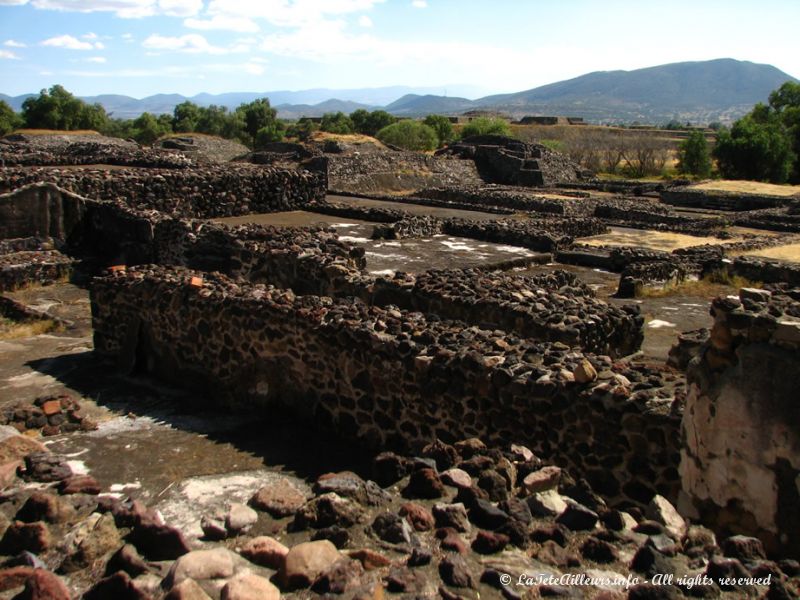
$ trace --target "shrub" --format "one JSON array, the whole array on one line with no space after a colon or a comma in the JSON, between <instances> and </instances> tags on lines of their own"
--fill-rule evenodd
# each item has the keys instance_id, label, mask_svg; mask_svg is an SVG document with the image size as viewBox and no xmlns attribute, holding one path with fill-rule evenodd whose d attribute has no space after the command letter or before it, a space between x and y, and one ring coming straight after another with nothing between
<instances>
[{"instance_id":1,"label":"shrub","mask_svg":"<svg viewBox=\"0 0 800 600\"><path fill-rule=\"evenodd\" d=\"M13 110L5 101L0 100L0 135L5 135L18 128L21 124L21 118Z\"/></svg>"},{"instance_id":2,"label":"shrub","mask_svg":"<svg viewBox=\"0 0 800 600\"><path fill-rule=\"evenodd\" d=\"M354 125L352 120L347 115L340 111L335 113L327 113L323 115L320 127L321 131L337 134L352 134L354 131Z\"/></svg>"},{"instance_id":3,"label":"shrub","mask_svg":"<svg viewBox=\"0 0 800 600\"><path fill-rule=\"evenodd\" d=\"M720 132L714 152L721 173L724 177L734 179L744 179L782 183L786 182L792 169L795 157L791 149L791 140L787 131L780 119L764 105L757 105L752 112L736 122L729 132L724 130Z\"/></svg>"},{"instance_id":4,"label":"shrub","mask_svg":"<svg viewBox=\"0 0 800 600\"><path fill-rule=\"evenodd\" d=\"M132 122L134 139L141 144L151 144L164 135L170 133L171 129L168 124L149 113L145 112Z\"/></svg>"},{"instance_id":5,"label":"shrub","mask_svg":"<svg viewBox=\"0 0 800 600\"><path fill-rule=\"evenodd\" d=\"M420 122L409 120L403 120L383 128L378 132L376 137L383 142L409 150L414 150L421 151L432 150L436 148L438 140L436 133L432 128Z\"/></svg>"},{"instance_id":6,"label":"shrub","mask_svg":"<svg viewBox=\"0 0 800 600\"><path fill-rule=\"evenodd\" d=\"M381 110L377 110L370 112L363 109L359 109L350 114L350 116L355 132L371 136L375 136L378 131L396 122L397 118L385 111Z\"/></svg>"},{"instance_id":7,"label":"shrub","mask_svg":"<svg viewBox=\"0 0 800 600\"><path fill-rule=\"evenodd\" d=\"M693 131L685 141L681 142L678 152L679 158L678 167L679 173L693 175L702 178L706 178L710 176L712 166L711 157L705 135L699 131Z\"/></svg>"},{"instance_id":8,"label":"shrub","mask_svg":"<svg viewBox=\"0 0 800 600\"><path fill-rule=\"evenodd\" d=\"M22 106L22 116L26 127L38 129L67 130L79 130L86 129L101 130L108 124L108 117L102 106L98 104L90 105L77 98L60 85L54 85L49 90L43 89L37 97L31 97L25 100Z\"/></svg>"},{"instance_id":9,"label":"shrub","mask_svg":"<svg viewBox=\"0 0 800 600\"><path fill-rule=\"evenodd\" d=\"M495 135L510 136L512 132L508 122L499 118L478 117L474 119L462 128L461 133L462 138L480 135Z\"/></svg>"},{"instance_id":10,"label":"shrub","mask_svg":"<svg viewBox=\"0 0 800 600\"><path fill-rule=\"evenodd\" d=\"M436 133L439 142L438 146L443 146L453 139L453 128L449 118L441 115L432 115L427 116L424 120L423 123L433 129Z\"/></svg>"}]
</instances>

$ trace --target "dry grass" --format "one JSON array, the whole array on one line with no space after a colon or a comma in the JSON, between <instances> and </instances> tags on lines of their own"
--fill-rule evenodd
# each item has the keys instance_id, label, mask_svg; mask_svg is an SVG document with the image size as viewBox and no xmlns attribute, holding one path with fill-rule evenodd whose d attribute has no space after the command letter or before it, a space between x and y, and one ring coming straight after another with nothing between
<instances>
[{"instance_id":1,"label":"dry grass","mask_svg":"<svg viewBox=\"0 0 800 600\"><path fill-rule=\"evenodd\" d=\"M642 247L653 250L669 251L712 243L717 243L721 244L739 241L735 239L722 240L711 237L700 237L677 233L646 230L621 230L613 227L611 233L603 234L579 239L581 243L592 246Z\"/></svg>"},{"instance_id":2,"label":"dry grass","mask_svg":"<svg viewBox=\"0 0 800 600\"><path fill-rule=\"evenodd\" d=\"M386 148L380 141L373 137L361 134L337 134L320 131L316 131L311 134L311 140L315 142L322 142L330 140L350 144L362 144L369 143L381 148Z\"/></svg>"},{"instance_id":3,"label":"dry grass","mask_svg":"<svg viewBox=\"0 0 800 600\"><path fill-rule=\"evenodd\" d=\"M60 325L50 319L19 322L8 319L4 317L0 317L0 340L21 339L43 334L58 330Z\"/></svg>"},{"instance_id":4,"label":"dry grass","mask_svg":"<svg viewBox=\"0 0 800 600\"><path fill-rule=\"evenodd\" d=\"M776 259L794 262L800 262L800 243L795 243L782 246L778 246L750 251L745 253L746 255L767 258Z\"/></svg>"},{"instance_id":5,"label":"dry grass","mask_svg":"<svg viewBox=\"0 0 800 600\"><path fill-rule=\"evenodd\" d=\"M742 288L748 287L761 288L763 283L751 281L745 278L730 274L726 271L716 271L699 280L689 280L673 285L669 285L659 288L649 288L645 286L641 291L640 297L651 298L660 298L676 296L687 296L702 297L710 299L722 295L727 295L735 292Z\"/></svg>"},{"instance_id":6,"label":"dry grass","mask_svg":"<svg viewBox=\"0 0 800 600\"><path fill-rule=\"evenodd\" d=\"M19 129L12 132L16 134L35 135L63 135L86 136L90 135L93 136L101 136L99 132L92 130L75 130L71 131L42 129Z\"/></svg>"},{"instance_id":7,"label":"dry grass","mask_svg":"<svg viewBox=\"0 0 800 600\"><path fill-rule=\"evenodd\" d=\"M788 196L800 194L800 186L782 185L740 180L720 180L699 184L692 187L698 189L712 191L720 191L744 193L761 194L779 196Z\"/></svg>"}]
</instances>

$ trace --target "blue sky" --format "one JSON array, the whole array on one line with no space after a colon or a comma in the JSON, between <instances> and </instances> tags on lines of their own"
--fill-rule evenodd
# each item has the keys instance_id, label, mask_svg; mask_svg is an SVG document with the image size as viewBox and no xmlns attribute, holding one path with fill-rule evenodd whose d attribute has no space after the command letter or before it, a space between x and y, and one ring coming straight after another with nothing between
<instances>
[{"instance_id":1,"label":"blue sky","mask_svg":"<svg viewBox=\"0 0 800 600\"><path fill-rule=\"evenodd\" d=\"M0 0L0 92L12 95L34 92L59 82L77 95L115 93L141 97L157 93L195 93L377 87L392 85L438 86L456 96L459 84L478 86L483 93L519 91L597 70L632 69L679 61L728 57L773 65L800 78L800 3L796 0L727 1L515 0Z\"/></svg>"}]
</instances>

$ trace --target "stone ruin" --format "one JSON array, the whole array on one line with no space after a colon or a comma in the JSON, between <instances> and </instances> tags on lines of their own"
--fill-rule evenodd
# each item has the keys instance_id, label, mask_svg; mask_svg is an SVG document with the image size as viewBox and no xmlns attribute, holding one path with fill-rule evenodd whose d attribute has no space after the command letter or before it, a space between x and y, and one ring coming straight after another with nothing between
<instances>
[{"instance_id":1,"label":"stone ruin","mask_svg":"<svg viewBox=\"0 0 800 600\"><path fill-rule=\"evenodd\" d=\"M479 222L414 215L401 210L359 209L327 202L324 173L244 165L219 167L72 169L29 167L5 168L0 181L0 261L2 290L65 277L79 261L93 260L108 268L90 283L95 354L124 373L154 375L197 390L220 408L268 412L286 407L319 426L378 450L392 449L412 462L433 455L443 469L470 459L465 439L479 438L493 449L514 442L525 446L506 484L495 482L511 460L497 453L473 474L490 499L517 515L509 494L516 493L569 528L582 518L613 531L626 531L626 518L638 523L630 530L645 537L631 564L640 572L671 556L702 561L705 574L792 573L792 563L767 564L766 557L800 556L796 540L800 449L794 393L800 347L800 268L743 256L730 261L717 246L671 252L581 246L575 239L605 231L609 223L699 232L699 222L646 199L590 198L585 192L565 190L562 202L505 188L428 190L415 199L433 206L477 206L499 214L528 209L528 219ZM600 267L619 273L621 294L635 296L645 284L721 269L733 274L756 273L769 289L743 289L739 299L720 298L712 305L712 331L683 336L672 352L674 364L688 372L626 359L642 344L643 318L635 305L620 307L604 303L576 276L557 270L541 277L478 269L445 269L377 276L366 273L364 251L326 228L283 229L252 224L233 226L210 222L209 218L305 208L383 223L380 235L392 239L440 232L530 248L560 262ZM580 174L559 175L558 167L528 163L536 149L504 146L497 163L483 155L487 140L477 139L463 146L490 169L526 155L511 183L519 184L521 170L574 182ZM493 508L484 499L463 497L473 523L524 549L538 532L519 534L519 525L489 525ZM622 534L600 533L581 544L582 559L594 561L605 552L616 562ZM575 478L558 489L576 499L554 508L537 494L554 491L540 458ZM323 483L318 496L295 515L298 527L315 530L327 507ZM676 503L683 514L727 536L724 559L715 553L712 533L688 528L668 503ZM427 493L421 464L397 470L417 498ZM758 218L785 226L791 210L773 211ZM384 469L402 459L387 454L375 463ZM721 217L703 222L718 228L736 221ZM771 243L754 237L739 243L741 248ZM476 547L500 543L486 533Z\"/></svg>"},{"instance_id":2,"label":"stone ruin","mask_svg":"<svg viewBox=\"0 0 800 600\"><path fill-rule=\"evenodd\" d=\"M528 186L541 186L580 181L592 177L590 173L563 155L551 150L542 144L522 142L513 138L495 135L470 136L437 151L436 156L450 155L473 160L483 180L489 183Z\"/></svg>"}]
</instances>

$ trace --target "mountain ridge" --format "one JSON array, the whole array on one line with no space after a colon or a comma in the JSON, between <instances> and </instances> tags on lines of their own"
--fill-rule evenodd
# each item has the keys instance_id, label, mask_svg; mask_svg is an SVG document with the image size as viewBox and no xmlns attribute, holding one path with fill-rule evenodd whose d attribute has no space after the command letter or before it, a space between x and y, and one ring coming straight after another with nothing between
<instances>
[{"instance_id":1,"label":"mountain ridge","mask_svg":"<svg viewBox=\"0 0 800 600\"><path fill-rule=\"evenodd\" d=\"M317 117L326 112L381 108L398 116L417 117L433 113L454 115L469 110L490 110L518 117L538 114L576 116L595 122L663 122L674 119L698 123L716 121L730 122L749 111L756 102L766 102L769 93L786 81L799 81L771 65L722 58L713 60L672 63L632 70L597 71L519 92L489 95L472 100L465 97L429 93L442 88L415 88L407 86L338 90L319 88L298 91L252 92L233 92L215 95L203 93L188 97L178 94L158 94L139 99L117 94L82 97L86 102L100 102L113 117L134 118L143 112L170 113L178 103L189 100L203 106L214 104L231 107L267 96L281 118ZM0 93L0 97L18 111L29 94L12 97Z\"/></svg>"}]
</instances>

